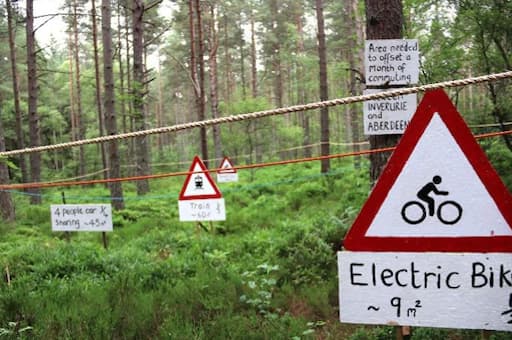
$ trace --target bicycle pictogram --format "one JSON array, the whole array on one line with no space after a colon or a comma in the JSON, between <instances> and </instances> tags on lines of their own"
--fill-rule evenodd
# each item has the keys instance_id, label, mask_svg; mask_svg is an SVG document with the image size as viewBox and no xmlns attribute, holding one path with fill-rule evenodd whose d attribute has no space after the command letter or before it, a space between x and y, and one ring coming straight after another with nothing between
<instances>
[{"instance_id":1,"label":"bicycle pictogram","mask_svg":"<svg viewBox=\"0 0 512 340\"><path fill-rule=\"evenodd\" d=\"M452 225L457 223L461 219L463 210L462 206L458 203L452 200L447 200L442 202L435 208L436 200L429 195L432 193L439 196L445 196L449 194L449 192L439 190L436 185L441 184L442 178L437 175L433 177L432 182L430 182L425 185L418 191L417 196L421 201L409 201L402 206L401 215L404 221L410 224L418 224L424 221L427 216L427 210L425 207L425 202L428 209L428 214L431 218L435 215L441 223L448 225Z\"/></svg>"}]
</instances>

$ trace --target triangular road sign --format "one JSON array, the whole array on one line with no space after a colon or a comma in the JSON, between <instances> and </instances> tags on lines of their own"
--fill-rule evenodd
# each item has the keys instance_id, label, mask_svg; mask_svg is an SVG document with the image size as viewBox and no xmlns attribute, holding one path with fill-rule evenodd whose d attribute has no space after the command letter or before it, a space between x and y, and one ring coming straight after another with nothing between
<instances>
[{"instance_id":1,"label":"triangular road sign","mask_svg":"<svg viewBox=\"0 0 512 340\"><path fill-rule=\"evenodd\" d=\"M202 199L221 198L222 196L218 188L212 179L206 167L199 157L195 156L189 171L195 173L190 173L187 177L182 188L179 196L179 200L193 200Z\"/></svg>"},{"instance_id":2,"label":"triangular road sign","mask_svg":"<svg viewBox=\"0 0 512 340\"><path fill-rule=\"evenodd\" d=\"M220 168L221 169L216 172L220 173L236 173L237 171L234 167L231 161L228 157L224 157L224 158L221 163Z\"/></svg>"},{"instance_id":3,"label":"triangular road sign","mask_svg":"<svg viewBox=\"0 0 512 340\"><path fill-rule=\"evenodd\" d=\"M410 123L368 199L344 240L344 249L359 251L410 251L415 252L430 251L453 252L512 252L512 197L469 130L462 117L442 89L426 93Z\"/></svg>"}]
</instances>

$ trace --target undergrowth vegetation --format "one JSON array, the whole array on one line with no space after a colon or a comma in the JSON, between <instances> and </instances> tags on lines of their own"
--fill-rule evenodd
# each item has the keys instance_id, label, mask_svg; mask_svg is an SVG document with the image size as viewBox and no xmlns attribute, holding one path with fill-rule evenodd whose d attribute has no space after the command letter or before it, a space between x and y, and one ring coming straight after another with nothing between
<instances>
[{"instance_id":1,"label":"undergrowth vegetation","mask_svg":"<svg viewBox=\"0 0 512 340\"><path fill-rule=\"evenodd\" d=\"M227 208L227 221L198 224L178 222L177 197L183 179L168 179L155 181L150 195L141 198L128 191L125 211L114 212L114 232L108 234L109 248L104 250L98 233L74 233L68 243L64 234L50 232L49 204L60 203L61 192L46 191L42 207L28 206L26 196L17 196L18 220L15 225L1 225L0 230L0 254L3 277L0 287L0 338L15 339L350 339L395 339L393 328L341 324L338 320L338 286L336 255L344 235L367 197L369 189L366 171L355 170L350 162L334 161L331 174L320 175L317 165L293 165L272 169L260 169L251 174L242 172L239 183L221 185ZM412 339L478 339L480 332L419 328L414 330ZM65 189L68 203L96 203L108 194L104 187ZM510 333L492 334L492 339L512 339Z\"/></svg>"}]
</instances>

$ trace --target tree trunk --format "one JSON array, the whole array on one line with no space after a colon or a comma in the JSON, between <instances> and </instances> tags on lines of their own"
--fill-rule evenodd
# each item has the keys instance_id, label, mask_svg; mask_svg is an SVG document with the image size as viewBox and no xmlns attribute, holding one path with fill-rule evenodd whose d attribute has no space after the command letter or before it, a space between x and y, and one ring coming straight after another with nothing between
<instances>
[{"instance_id":1,"label":"tree trunk","mask_svg":"<svg viewBox=\"0 0 512 340\"><path fill-rule=\"evenodd\" d=\"M200 122L205 119L205 105L204 82L204 46L202 40L201 8L198 0L189 0L188 4L189 8L189 21L190 43L190 67L192 83L195 97L195 103L197 114L197 118ZM208 166L208 154L206 128L201 126L199 135L200 143L201 156L207 168ZM196 47L197 49L197 59L196 56ZM198 75L198 68L200 74Z\"/></svg>"},{"instance_id":2,"label":"tree trunk","mask_svg":"<svg viewBox=\"0 0 512 340\"><path fill-rule=\"evenodd\" d=\"M94 59L95 75L95 94L98 117L99 135L102 136L104 135L104 117L102 104L101 91L100 74L99 65L97 27L97 19L96 6L95 4L96 0L92 0L91 18L92 22L93 48ZM108 178L108 173L105 171L108 167L107 158L106 160L105 143L100 143L99 145L101 152L103 169L105 169L104 176L105 179Z\"/></svg>"},{"instance_id":3,"label":"tree trunk","mask_svg":"<svg viewBox=\"0 0 512 340\"><path fill-rule=\"evenodd\" d=\"M227 14L224 14L223 20L224 22L224 66L224 81L225 79L224 86L224 98L225 102L229 104L231 101L231 95L233 91L233 83L232 81L233 77L231 65L231 58L229 41L230 41L228 30L228 21Z\"/></svg>"},{"instance_id":4,"label":"tree trunk","mask_svg":"<svg viewBox=\"0 0 512 340\"><path fill-rule=\"evenodd\" d=\"M297 46L297 74L296 78L297 84L297 98L298 104L306 104L306 94L304 76L305 71L302 58L305 54L303 23L303 10L301 7L301 12L297 14L295 19L298 37ZM303 157L312 157L311 145L309 117L308 112L302 111L299 114L299 118L303 131Z\"/></svg>"},{"instance_id":5,"label":"tree trunk","mask_svg":"<svg viewBox=\"0 0 512 340\"><path fill-rule=\"evenodd\" d=\"M212 117L214 119L220 116L218 108L218 88L217 61L218 39L216 28L217 21L216 17L216 13L214 5L211 5L210 11L211 17L209 40L209 63L210 89L210 93ZM213 132L215 155L216 160L222 159L223 155L223 149L222 145L220 125L214 125L212 128Z\"/></svg>"},{"instance_id":6,"label":"tree trunk","mask_svg":"<svg viewBox=\"0 0 512 340\"><path fill-rule=\"evenodd\" d=\"M123 90L126 97L128 90L132 88L132 66L130 60L130 39L129 10L128 6L124 6L120 0L118 3L119 13L118 19L120 16L120 11L123 7L124 15L124 29L126 66L125 71L126 82L124 82ZM123 104L122 106L124 111L123 126L123 132L134 131L133 116L133 108L132 101L123 99ZM133 163L135 152L135 139L131 138L128 142L128 146L126 154L126 163L131 164ZM120 51L118 54L120 64L122 62L122 54ZM123 50L119 45L119 51ZM121 30L119 30L119 34L121 34ZM121 44L121 41L118 42Z\"/></svg>"},{"instance_id":7,"label":"tree trunk","mask_svg":"<svg viewBox=\"0 0 512 340\"><path fill-rule=\"evenodd\" d=\"M253 9L251 9L250 20L251 45L251 85L252 97L255 98L258 96L257 83L258 85L257 78L257 58L256 54L255 23L254 18Z\"/></svg>"},{"instance_id":8,"label":"tree trunk","mask_svg":"<svg viewBox=\"0 0 512 340\"><path fill-rule=\"evenodd\" d=\"M245 65L245 43L243 31L240 35L240 80L242 88L242 99L246 101L247 91L246 86ZM242 20L240 20L240 27L242 24Z\"/></svg>"},{"instance_id":9,"label":"tree trunk","mask_svg":"<svg viewBox=\"0 0 512 340\"><path fill-rule=\"evenodd\" d=\"M144 27L143 25L144 5L142 0L133 0L132 16L133 34L133 98L134 120L135 127L137 131L146 130L146 115L144 101L145 103L144 70L143 60L144 48ZM136 176L144 176L149 174L149 136L136 137ZM143 195L149 192L149 183L147 179L136 181L137 195Z\"/></svg>"},{"instance_id":10,"label":"tree trunk","mask_svg":"<svg viewBox=\"0 0 512 340\"><path fill-rule=\"evenodd\" d=\"M72 51L73 50L72 41L72 32L70 29L68 32L68 65L68 84L70 120L70 137L72 142L77 140L76 116L75 107L75 100L74 71L74 67ZM72 149L73 160L76 161L75 157L75 153L76 149Z\"/></svg>"},{"instance_id":11,"label":"tree trunk","mask_svg":"<svg viewBox=\"0 0 512 340\"><path fill-rule=\"evenodd\" d=\"M162 73L160 55L158 50L158 76L157 81L158 99L156 104L157 120L157 127L167 126L167 122L164 116L163 101ZM163 157L163 147L168 144L167 139L169 134L159 134L157 137L157 142L159 157Z\"/></svg>"},{"instance_id":12,"label":"tree trunk","mask_svg":"<svg viewBox=\"0 0 512 340\"><path fill-rule=\"evenodd\" d=\"M1 190L0 193L0 212L4 221L10 222L15 220L15 207L11 197L11 193L9 191ZM8 167L4 160L0 160L0 184L9 184L9 174ZM6 150L4 136L3 123L0 118L0 152L4 152Z\"/></svg>"},{"instance_id":13,"label":"tree trunk","mask_svg":"<svg viewBox=\"0 0 512 340\"><path fill-rule=\"evenodd\" d=\"M117 134L114 85L113 68L112 43L111 26L111 11L110 0L102 0L102 6L101 10L102 16L102 37L103 45L104 89L105 128L108 135L113 135ZM108 143L108 150L110 163L109 178L120 178L120 162L117 141L114 140ZM111 182L110 187L111 197L114 208L118 210L124 208L123 193L121 182Z\"/></svg>"},{"instance_id":14,"label":"tree trunk","mask_svg":"<svg viewBox=\"0 0 512 340\"><path fill-rule=\"evenodd\" d=\"M250 57L251 63L251 88L252 98L258 98L258 87L257 64L256 34L255 29L254 9L251 7L250 18L251 49ZM258 120L254 120L250 123L251 127L251 133L252 139L248 139L254 144L254 151L256 155L256 162L261 162L262 152L261 143L259 143L258 128L259 123Z\"/></svg>"},{"instance_id":15,"label":"tree trunk","mask_svg":"<svg viewBox=\"0 0 512 340\"><path fill-rule=\"evenodd\" d=\"M277 0L270 0L270 7L272 22L272 28L277 36L274 40L272 44L272 49L273 53L272 57L272 68L274 72L275 76L274 81L274 87L275 105L279 108L283 106L283 80L282 76L281 53L281 43L279 35L279 31L281 28L277 17L278 9L278 5Z\"/></svg>"},{"instance_id":16,"label":"tree trunk","mask_svg":"<svg viewBox=\"0 0 512 340\"><path fill-rule=\"evenodd\" d=\"M391 0L387 1L373 0L365 0L366 10L366 27L367 39L398 39L402 38L403 17L402 0ZM376 182L386 164L391 152L370 154L370 179L372 183ZM396 146L401 135L395 134L393 135L372 135L369 137L371 150L385 147Z\"/></svg>"},{"instance_id":17,"label":"tree trunk","mask_svg":"<svg viewBox=\"0 0 512 340\"><path fill-rule=\"evenodd\" d=\"M39 115L37 109L38 93L37 70L36 60L35 39L33 7L33 0L26 0L26 34L27 56L28 90L29 135L31 148L40 146L40 138ZM34 152L30 154L31 178L31 182L40 182L41 168L41 156L39 152ZM39 188L34 188L29 191L32 193L30 200L31 204L41 204L42 201Z\"/></svg>"},{"instance_id":18,"label":"tree trunk","mask_svg":"<svg viewBox=\"0 0 512 340\"><path fill-rule=\"evenodd\" d=\"M345 20L345 36L347 37L346 48L346 57L349 67L348 91L350 96L357 96L360 92L357 87L357 79L356 75L359 65L356 61L357 41L356 42L357 34L357 1L353 0L346 0L344 6ZM360 150L358 142L359 140L359 125L358 110L356 105L348 105L346 113L346 140L348 144L352 143L352 152L356 153ZM360 156L354 156L354 164L355 168L359 168L360 164Z\"/></svg>"},{"instance_id":19,"label":"tree trunk","mask_svg":"<svg viewBox=\"0 0 512 340\"><path fill-rule=\"evenodd\" d=\"M319 68L320 94L320 100L324 101L328 100L327 69L326 50L323 9L323 0L316 0L316 10L318 33L317 32L318 44ZM320 119L321 139L321 156L328 156L330 151L329 138L329 111L327 107L323 107L320 111L321 115ZM321 162L321 173L327 173L330 168L330 163L329 159L323 159Z\"/></svg>"},{"instance_id":20,"label":"tree trunk","mask_svg":"<svg viewBox=\"0 0 512 340\"><path fill-rule=\"evenodd\" d=\"M201 5L199 0L195 0L196 22L196 28L198 44L198 55L199 79L198 114L198 118L200 121L205 120L206 116L205 76L204 63L204 51L203 30L201 9ZM200 127L200 133L201 151L203 160L206 167L208 168L208 151L207 134L206 127Z\"/></svg>"},{"instance_id":21,"label":"tree trunk","mask_svg":"<svg viewBox=\"0 0 512 340\"><path fill-rule=\"evenodd\" d=\"M17 69L17 63L15 39L15 33L13 27L13 15L12 11L11 0L6 0L7 13L8 19L8 27L9 43L12 79L15 116L16 117L15 124L17 147L19 149L24 149L25 145L23 129L23 114L21 110L20 103L19 87ZM22 180L23 183L28 182L28 178L27 167L24 154L19 154L19 166L21 170Z\"/></svg>"},{"instance_id":22,"label":"tree trunk","mask_svg":"<svg viewBox=\"0 0 512 340\"><path fill-rule=\"evenodd\" d=\"M73 53L75 65L75 74L76 96L76 123L78 135L77 134L78 140L83 140L85 137L85 124L83 120L82 114L81 91L80 69L79 50L78 27L78 21L77 4L76 0L73 0L73 43ZM86 166L84 146L82 144L79 148L79 175L81 176L85 175L86 171Z\"/></svg>"}]
</instances>

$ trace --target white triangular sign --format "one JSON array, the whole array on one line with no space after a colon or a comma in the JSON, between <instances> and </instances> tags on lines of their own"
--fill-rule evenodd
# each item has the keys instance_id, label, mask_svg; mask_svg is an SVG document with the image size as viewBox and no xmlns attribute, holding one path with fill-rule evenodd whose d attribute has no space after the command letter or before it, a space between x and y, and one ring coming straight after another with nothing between
<instances>
[{"instance_id":1,"label":"white triangular sign","mask_svg":"<svg viewBox=\"0 0 512 340\"><path fill-rule=\"evenodd\" d=\"M220 167L220 170L218 170L218 173L231 173L238 172L234 168L232 163L228 157L224 157Z\"/></svg>"},{"instance_id":2,"label":"white triangular sign","mask_svg":"<svg viewBox=\"0 0 512 340\"><path fill-rule=\"evenodd\" d=\"M446 94L441 90L427 92L369 197L344 239L344 249L355 251L395 251L490 252L512 252L512 197L476 141L463 119Z\"/></svg>"},{"instance_id":3,"label":"white triangular sign","mask_svg":"<svg viewBox=\"0 0 512 340\"><path fill-rule=\"evenodd\" d=\"M188 175L182 188L179 198L179 200L196 199L221 198L222 196L219 190L210 176L207 169L201 160L196 156L193 161L192 165L189 170L189 172L193 172Z\"/></svg>"},{"instance_id":4,"label":"white triangular sign","mask_svg":"<svg viewBox=\"0 0 512 340\"><path fill-rule=\"evenodd\" d=\"M398 237L415 236L487 236L512 235L512 231L478 176L438 113L434 113L432 118L387 196L367 231L366 236L394 236ZM433 200L434 215L430 217L428 202L421 199L421 191L425 186L426 196ZM437 184L433 182L435 176L442 181ZM434 190L439 190L437 195Z\"/></svg>"}]
</instances>

